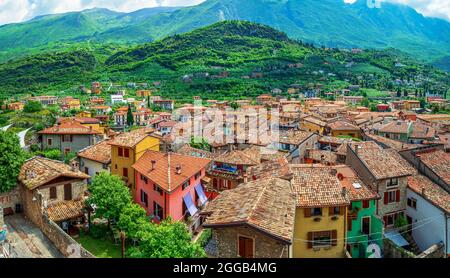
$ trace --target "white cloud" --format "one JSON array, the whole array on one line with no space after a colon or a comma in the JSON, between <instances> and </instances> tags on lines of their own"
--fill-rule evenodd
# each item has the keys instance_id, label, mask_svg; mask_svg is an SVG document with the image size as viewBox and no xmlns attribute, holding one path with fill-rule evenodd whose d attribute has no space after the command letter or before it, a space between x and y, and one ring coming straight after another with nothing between
<instances>
[{"instance_id":1,"label":"white cloud","mask_svg":"<svg viewBox=\"0 0 450 278\"><path fill-rule=\"evenodd\" d=\"M144 8L160 6L188 6L200 4L206 0L0 0L0 25L8 23L25 21L39 15L75 11L97 7L106 8L117 11L128 12ZM406 4L416 9L420 12L427 16L431 16L443 18L450 20L450 0L372 0L375 1L386 1L396 3ZM342 0L348 3L356 2L356 0ZM366 0L358 0L359 1L368 1Z\"/></svg>"}]
</instances>

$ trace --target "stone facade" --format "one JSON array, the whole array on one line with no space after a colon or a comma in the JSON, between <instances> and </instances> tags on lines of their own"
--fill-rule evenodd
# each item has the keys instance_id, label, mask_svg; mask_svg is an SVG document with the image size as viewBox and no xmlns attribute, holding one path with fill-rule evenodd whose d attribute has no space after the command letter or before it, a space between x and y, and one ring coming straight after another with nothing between
<instances>
[{"instance_id":1,"label":"stone facade","mask_svg":"<svg viewBox=\"0 0 450 278\"><path fill-rule=\"evenodd\" d=\"M16 205L21 203L21 199L20 196L19 191L17 188L8 192L0 194L0 213L3 217L3 209L5 209L14 210Z\"/></svg>"},{"instance_id":2,"label":"stone facade","mask_svg":"<svg viewBox=\"0 0 450 278\"><path fill-rule=\"evenodd\" d=\"M285 243L268 236L255 229L245 226L235 226L233 227L222 227L213 229L213 238L217 244L217 257L224 258L238 258L238 237L242 236L254 239L254 258L289 258L291 247Z\"/></svg>"},{"instance_id":3,"label":"stone facade","mask_svg":"<svg viewBox=\"0 0 450 278\"><path fill-rule=\"evenodd\" d=\"M391 187L387 188L387 180L381 180L375 183L374 184L376 190L378 187L378 194L382 197L378 202L378 208L377 215L382 216L386 215L391 213L402 212L406 210L407 200L407 177L398 178L398 186ZM384 204L384 198L385 192L395 191L400 189L400 198L399 202L393 202L388 204Z\"/></svg>"}]
</instances>

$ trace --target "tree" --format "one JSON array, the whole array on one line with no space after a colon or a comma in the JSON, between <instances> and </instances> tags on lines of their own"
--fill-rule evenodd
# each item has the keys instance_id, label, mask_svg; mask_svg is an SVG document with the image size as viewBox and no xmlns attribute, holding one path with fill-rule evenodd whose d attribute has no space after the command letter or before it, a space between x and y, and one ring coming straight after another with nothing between
<instances>
[{"instance_id":1,"label":"tree","mask_svg":"<svg viewBox=\"0 0 450 278\"><path fill-rule=\"evenodd\" d=\"M204 251L200 245L191 241L191 236L185 224L181 222L174 222L169 218L158 225L150 222L144 225L140 231L137 234L139 241L139 246L129 248L127 252L127 257L136 258L202 258L206 256Z\"/></svg>"},{"instance_id":2,"label":"tree","mask_svg":"<svg viewBox=\"0 0 450 278\"><path fill-rule=\"evenodd\" d=\"M123 209L121 213L119 218L118 225L121 231L124 231L127 238L131 238L133 239L137 238L137 234L142 228L144 226L149 222L146 212L143 208L136 204L131 204L131 203Z\"/></svg>"},{"instance_id":3,"label":"tree","mask_svg":"<svg viewBox=\"0 0 450 278\"><path fill-rule=\"evenodd\" d=\"M134 124L134 120L131 108L131 105L129 104L128 103L127 119L127 125L129 126L133 126Z\"/></svg>"},{"instance_id":4,"label":"tree","mask_svg":"<svg viewBox=\"0 0 450 278\"><path fill-rule=\"evenodd\" d=\"M20 169L26 158L26 154L25 153L20 146L19 138L15 133L9 132L0 131L0 175L2 179L0 183L0 193L7 192L16 187L17 183L17 179L20 171Z\"/></svg>"},{"instance_id":5,"label":"tree","mask_svg":"<svg viewBox=\"0 0 450 278\"><path fill-rule=\"evenodd\" d=\"M23 111L27 113L33 113L38 112L42 110L42 104L40 102L36 101L28 101L25 105Z\"/></svg>"},{"instance_id":6,"label":"tree","mask_svg":"<svg viewBox=\"0 0 450 278\"><path fill-rule=\"evenodd\" d=\"M123 209L131 204L131 196L128 189L119 176L113 175L103 172L93 178L92 184L88 188L91 193L87 201L88 205L95 206L95 215L109 220L114 219L118 220L123 210Z\"/></svg>"}]
</instances>

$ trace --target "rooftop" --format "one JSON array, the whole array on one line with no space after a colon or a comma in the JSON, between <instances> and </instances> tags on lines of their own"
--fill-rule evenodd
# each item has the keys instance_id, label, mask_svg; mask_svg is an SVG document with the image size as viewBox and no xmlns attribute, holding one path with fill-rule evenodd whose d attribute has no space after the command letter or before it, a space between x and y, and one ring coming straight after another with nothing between
<instances>
[{"instance_id":1,"label":"rooftop","mask_svg":"<svg viewBox=\"0 0 450 278\"><path fill-rule=\"evenodd\" d=\"M351 147L357 154L360 159L370 172L377 180L398 177L408 176L414 173L414 168L408 165L408 163L399 155L395 155L392 151L396 152L395 150L383 149L374 142L364 142L356 145L352 144ZM355 149L358 147L358 150Z\"/></svg>"},{"instance_id":2,"label":"rooftop","mask_svg":"<svg viewBox=\"0 0 450 278\"><path fill-rule=\"evenodd\" d=\"M74 120L69 120L71 121L65 121L58 125L55 125L38 132L38 134L48 134L75 135L73 134L82 135L92 135L99 134L101 133L91 127L84 126L80 123L79 122Z\"/></svg>"},{"instance_id":3,"label":"rooftop","mask_svg":"<svg viewBox=\"0 0 450 278\"><path fill-rule=\"evenodd\" d=\"M150 135L154 130L152 129L141 128L141 129L134 130L129 132L122 133L116 136L108 143L112 145L131 148L135 146L140 142Z\"/></svg>"},{"instance_id":4,"label":"rooftop","mask_svg":"<svg viewBox=\"0 0 450 278\"><path fill-rule=\"evenodd\" d=\"M37 156L26 161L21 168L20 173L18 178L28 189L32 190L42 185L46 184L59 177L66 177L78 179L88 179L90 176L83 173L78 170L73 171L71 166L67 165L62 162L41 157Z\"/></svg>"},{"instance_id":5,"label":"rooftop","mask_svg":"<svg viewBox=\"0 0 450 278\"><path fill-rule=\"evenodd\" d=\"M228 164L237 165L247 165L251 166L260 164L261 160L261 152L260 148L256 146L253 146L244 150L236 150L228 151L214 158L214 161Z\"/></svg>"},{"instance_id":6,"label":"rooftop","mask_svg":"<svg viewBox=\"0 0 450 278\"><path fill-rule=\"evenodd\" d=\"M448 213L450 213L450 194L438 185L434 183L426 177L422 175L419 174L408 177L408 186L411 190L432 202L432 203Z\"/></svg>"},{"instance_id":7,"label":"rooftop","mask_svg":"<svg viewBox=\"0 0 450 278\"><path fill-rule=\"evenodd\" d=\"M270 178L262 181L254 181L243 184L234 189L225 191L207 206L203 213L210 214L203 226L208 227L229 226L239 224L246 224L271 236L288 243L292 241L295 211L295 198L291 191L289 182L278 178Z\"/></svg>"},{"instance_id":8,"label":"rooftop","mask_svg":"<svg viewBox=\"0 0 450 278\"><path fill-rule=\"evenodd\" d=\"M85 206L84 200L72 200L68 201L62 201L48 205L47 212L49 219L55 222L59 222L76 218L84 215L83 209Z\"/></svg>"},{"instance_id":9,"label":"rooftop","mask_svg":"<svg viewBox=\"0 0 450 278\"><path fill-rule=\"evenodd\" d=\"M378 130L379 132L388 133L404 133L404 134L408 133L411 123L409 122L398 120L397 121L393 121L388 123L384 125Z\"/></svg>"},{"instance_id":10,"label":"rooftop","mask_svg":"<svg viewBox=\"0 0 450 278\"><path fill-rule=\"evenodd\" d=\"M340 182L343 187L347 188L348 198L352 201L370 200L379 198L379 195L363 182L351 168L345 165L340 165L338 166L334 166L334 169L336 169L339 177L341 177Z\"/></svg>"},{"instance_id":11,"label":"rooftop","mask_svg":"<svg viewBox=\"0 0 450 278\"><path fill-rule=\"evenodd\" d=\"M350 204L348 197L343 195L343 188L331 167L319 165L300 165L291 165L290 169L293 175L291 182L292 188L297 200L297 207L303 207L307 208L337 206L346 206Z\"/></svg>"},{"instance_id":12,"label":"rooftop","mask_svg":"<svg viewBox=\"0 0 450 278\"><path fill-rule=\"evenodd\" d=\"M352 124L345 121L339 120L341 121L336 121L328 124L328 125L331 130L340 131L346 131L350 130L355 131L355 130L359 132L360 128Z\"/></svg>"},{"instance_id":13,"label":"rooftop","mask_svg":"<svg viewBox=\"0 0 450 278\"><path fill-rule=\"evenodd\" d=\"M450 154L442 150L435 150L431 152L419 153L417 155L423 163L427 166L433 171L442 179L448 184L450 184Z\"/></svg>"},{"instance_id":14,"label":"rooftop","mask_svg":"<svg viewBox=\"0 0 450 278\"><path fill-rule=\"evenodd\" d=\"M78 152L78 157L81 157L87 159L105 164L109 164L111 161L111 145L110 145L108 140L104 140L94 145L88 147Z\"/></svg>"},{"instance_id":15,"label":"rooftop","mask_svg":"<svg viewBox=\"0 0 450 278\"><path fill-rule=\"evenodd\" d=\"M171 192L190 178L208 166L211 161L210 159L190 156L187 156L174 153L165 153L149 150L143 154L143 155L133 166L134 169L165 190ZM177 167L181 168L180 174L177 174ZM156 162L155 163L153 168L152 161Z\"/></svg>"},{"instance_id":16,"label":"rooftop","mask_svg":"<svg viewBox=\"0 0 450 278\"><path fill-rule=\"evenodd\" d=\"M279 142L284 144L297 145L301 144L302 142L314 134L314 133L308 131L296 130L291 130L287 131L280 131L279 136Z\"/></svg>"}]
</instances>

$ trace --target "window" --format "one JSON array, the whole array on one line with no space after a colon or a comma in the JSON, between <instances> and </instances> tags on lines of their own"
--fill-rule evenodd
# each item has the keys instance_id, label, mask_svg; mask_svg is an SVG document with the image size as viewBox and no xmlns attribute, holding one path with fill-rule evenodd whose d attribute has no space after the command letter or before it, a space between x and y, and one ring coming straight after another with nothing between
<instances>
[{"instance_id":1,"label":"window","mask_svg":"<svg viewBox=\"0 0 450 278\"><path fill-rule=\"evenodd\" d=\"M148 207L148 197L147 193L142 190L141 191L141 203L145 205L145 207Z\"/></svg>"},{"instance_id":2,"label":"window","mask_svg":"<svg viewBox=\"0 0 450 278\"><path fill-rule=\"evenodd\" d=\"M242 258L253 258L254 256L254 240L251 238L240 236L238 238L238 256Z\"/></svg>"},{"instance_id":3,"label":"window","mask_svg":"<svg viewBox=\"0 0 450 278\"><path fill-rule=\"evenodd\" d=\"M200 178L201 174L201 172L197 172L199 173L195 174L195 180L198 180Z\"/></svg>"},{"instance_id":4,"label":"window","mask_svg":"<svg viewBox=\"0 0 450 278\"><path fill-rule=\"evenodd\" d=\"M128 178L128 168L123 168L123 176Z\"/></svg>"},{"instance_id":5,"label":"window","mask_svg":"<svg viewBox=\"0 0 450 278\"><path fill-rule=\"evenodd\" d=\"M385 225L386 227L391 226L393 226L395 222L395 214L391 214L389 215L385 215L384 218Z\"/></svg>"},{"instance_id":6,"label":"window","mask_svg":"<svg viewBox=\"0 0 450 278\"><path fill-rule=\"evenodd\" d=\"M311 215L314 216L322 216L322 208L312 208L311 211Z\"/></svg>"},{"instance_id":7,"label":"window","mask_svg":"<svg viewBox=\"0 0 450 278\"><path fill-rule=\"evenodd\" d=\"M127 158L131 157L130 156L130 150L128 149L124 149L124 156Z\"/></svg>"},{"instance_id":8,"label":"window","mask_svg":"<svg viewBox=\"0 0 450 278\"><path fill-rule=\"evenodd\" d=\"M331 207L329 211L330 216L339 215L341 210L340 207Z\"/></svg>"},{"instance_id":9,"label":"window","mask_svg":"<svg viewBox=\"0 0 450 278\"><path fill-rule=\"evenodd\" d=\"M162 196L163 195L163 191L158 185L154 184L153 187L154 191L158 193L158 194Z\"/></svg>"},{"instance_id":10,"label":"window","mask_svg":"<svg viewBox=\"0 0 450 278\"><path fill-rule=\"evenodd\" d=\"M116 171L118 169L118 165L116 163L114 168L115 168Z\"/></svg>"},{"instance_id":11,"label":"window","mask_svg":"<svg viewBox=\"0 0 450 278\"><path fill-rule=\"evenodd\" d=\"M123 148L120 148L119 146L118 151L118 155L119 157L123 157Z\"/></svg>"},{"instance_id":12,"label":"window","mask_svg":"<svg viewBox=\"0 0 450 278\"><path fill-rule=\"evenodd\" d=\"M398 185L398 178L391 178L393 179L388 179L386 182L386 186L389 187L399 186Z\"/></svg>"},{"instance_id":13,"label":"window","mask_svg":"<svg viewBox=\"0 0 450 278\"><path fill-rule=\"evenodd\" d=\"M72 135L63 135L62 137L62 141L65 142L72 142L73 138Z\"/></svg>"},{"instance_id":14,"label":"window","mask_svg":"<svg viewBox=\"0 0 450 278\"><path fill-rule=\"evenodd\" d=\"M57 188L55 187L50 187L50 199L57 199Z\"/></svg>"},{"instance_id":15,"label":"window","mask_svg":"<svg viewBox=\"0 0 450 278\"><path fill-rule=\"evenodd\" d=\"M49 138L47 140L47 145L50 146L52 145L52 140L53 139Z\"/></svg>"},{"instance_id":16,"label":"window","mask_svg":"<svg viewBox=\"0 0 450 278\"><path fill-rule=\"evenodd\" d=\"M397 190L393 191L389 191L384 193L384 204L388 204L398 202L400 202L400 190Z\"/></svg>"},{"instance_id":17,"label":"window","mask_svg":"<svg viewBox=\"0 0 450 278\"><path fill-rule=\"evenodd\" d=\"M68 201L71 200L72 200L72 184L65 184L64 187L64 200Z\"/></svg>"},{"instance_id":18,"label":"window","mask_svg":"<svg viewBox=\"0 0 450 278\"><path fill-rule=\"evenodd\" d=\"M190 183L189 185L189 181L185 181L187 182L183 183L182 188L182 190L185 190L188 186L189 188Z\"/></svg>"},{"instance_id":19,"label":"window","mask_svg":"<svg viewBox=\"0 0 450 278\"><path fill-rule=\"evenodd\" d=\"M158 219L159 220L163 220L164 218L163 209L158 203L154 202L153 205L154 213L154 217L155 215Z\"/></svg>"},{"instance_id":20,"label":"window","mask_svg":"<svg viewBox=\"0 0 450 278\"><path fill-rule=\"evenodd\" d=\"M337 232L338 231L334 230L333 231L329 231L309 232L308 235L308 248L313 248L328 247L335 246L336 244Z\"/></svg>"},{"instance_id":21,"label":"window","mask_svg":"<svg viewBox=\"0 0 450 278\"><path fill-rule=\"evenodd\" d=\"M146 184L148 184L148 178L141 174L140 176L142 181Z\"/></svg>"},{"instance_id":22,"label":"window","mask_svg":"<svg viewBox=\"0 0 450 278\"><path fill-rule=\"evenodd\" d=\"M361 227L361 232L364 234L368 235L370 234L371 218L369 215L368 217L364 217L362 218Z\"/></svg>"},{"instance_id":23,"label":"window","mask_svg":"<svg viewBox=\"0 0 450 278\"><path fill-rule=\"evenodd\" d=\"M362 205L363 208L369 208L370 206L370 200L363 200Z\"/></svg>"},{"instance_id":24,"label":"window","mask_svg":"<svg viewBox=\"0 0 450 278\"><path fill-rule=\"evenodd\" d=\"M414 209L417 209L417 200L414 198L409 198L408 197L407 202L408 207L410 207Z\"/></svg>"}]
</instances>

